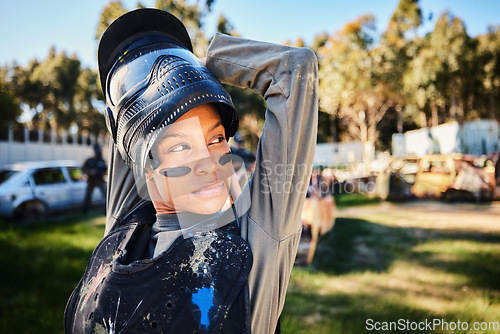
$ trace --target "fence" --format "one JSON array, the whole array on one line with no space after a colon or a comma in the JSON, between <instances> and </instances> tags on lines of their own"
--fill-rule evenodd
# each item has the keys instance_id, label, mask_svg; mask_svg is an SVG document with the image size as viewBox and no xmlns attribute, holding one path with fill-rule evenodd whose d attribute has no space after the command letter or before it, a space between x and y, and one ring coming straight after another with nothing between
<instances>
[{"instance_id":1,"label":"fence","mask_svg":"<svg viewBox=\"0 0 500 334\"><path fill-rule=\"evenodd\" d=\"M82 161L93 155L93 147L96 143L100 144L103 150L103 156L107 161L108 153L108 145L109 139L106 137L86 136L82 134L78 135L76 134L69 136L64 132L59 138L53 130L48 137L40 130L35 141L33 141L33 132L24 127L24 138L17 138L20 136L14 136L14 132L10 127L7 140L0 140L0 167L9 164L26 161L70 160L75 160Z\"/></svg>"},{"instance_id":2,"label":"fence","mask_svg":"<svg viewBox=\"0 0 500 334\"><path fill-rule=\"evenodd\" d=\"M361 142L348 142L346 143L320 143L316 145L314 164L317 166L323 165L324 166L330 166L347 165L355 163L363 162L363 146Z\"/></svg>"}]
</instances>

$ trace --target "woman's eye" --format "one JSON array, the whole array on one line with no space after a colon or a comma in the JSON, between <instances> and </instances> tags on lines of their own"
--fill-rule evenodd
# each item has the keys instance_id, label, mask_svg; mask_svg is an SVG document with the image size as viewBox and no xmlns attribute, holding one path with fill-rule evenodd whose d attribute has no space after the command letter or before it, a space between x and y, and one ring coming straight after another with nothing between
<instances>
[{"instance_id":1,"label":"woman's eye","mask_svg":"<svg viewBox=\"0 0 500 334\"><path fill-rule=\"evenodd\" d=\"M183 144L176 146L172 148L169 152L179 152L190 149L189 145Z\"/></svg>"},{"instance_id":2,"label":"woman's eye","mask_svg":"<svg viewBox=\"0 0 500 334\"><path fill-rule=\"evenodd\" d=\"M225 137L224 136L220 136L218 137L211 142L210 144L214 144L221 143L225 141Z\"/></svg>"}]
</instances>

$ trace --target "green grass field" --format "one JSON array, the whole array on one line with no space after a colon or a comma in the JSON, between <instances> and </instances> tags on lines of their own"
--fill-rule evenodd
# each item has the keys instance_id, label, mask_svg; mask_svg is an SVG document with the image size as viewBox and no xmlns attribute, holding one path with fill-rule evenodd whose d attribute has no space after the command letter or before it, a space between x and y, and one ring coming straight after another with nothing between
<instances>
[{"instance_id":1,"label":"green grass field","mask_svg":"<svg viewBox=\"0 0 500 334\"><path fill-rule=\"evenodd\" d=\"M382 333L500 333L500 220L494 215L479 216L475 213L451 212L428 212L420 207L410 210L395 210L395 205L384 211L372 210L368 207L352 210L347 218L339 211L333 230L320 240L313 264L308 267L294 267L285 305L282 328L284 333L369 333L377 321L380 328L393 322L396 326L377 332ZM436 327L413 331L407 329L425 322L436 322ZM477 322L482 323L484 330L474 331L470 329ZM451 330L460 320L460 327L470 326L468 330ZM402 321L407 330L402 329L398 321Z\"/></svg>"},{"instance_id":2,"label":"green grass field","mask_svg":"<svg viewBox=\"0 0 500 334\"><path fill-rule=\"evenodd\" d=\"M378 322L396 322L400 319L416 322L431 321L438 318L448 322L500 322L500 227L491 229L481 225L464 228L452 223L443 224L436 228L429 227L429 219L415 215L406 216L394 211L393 215L368 213L353 217L340 212L333 229L320 240L314 262L310 267L294 267L282 320L282 333L368 333L366 327L368 319ZM0 264L2 268L0 279L0 333L61 333L65 303L84 270L91 252L102 236L104 229L104 216L95 215L88 217L77 217L21 226L0 222ZM443 330L439 327L436 331L385 330L378 333L499 333L500 329L477 331ZM363 206L355 208L363 213Z\"/></svg>"},{"instance_id":3,"label":"green grass field","mask_svg":"<svg viewBox=\"0 0 500 334\"><path fill-rule=\"evenodd\" d=\"M21 226L17 226L1 222L0 227L0 263L2 270L0 277L0 333L62 333L63 315L66 302L83 273L90 255L93 249L103 236L105 220L103 216L91 216L89 217L76 217Z\"/></svg>"}]
</instances>

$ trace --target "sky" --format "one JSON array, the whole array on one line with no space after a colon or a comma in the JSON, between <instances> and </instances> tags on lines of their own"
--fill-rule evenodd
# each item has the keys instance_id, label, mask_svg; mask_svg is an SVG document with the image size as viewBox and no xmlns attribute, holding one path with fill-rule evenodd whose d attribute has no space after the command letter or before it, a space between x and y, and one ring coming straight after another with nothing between
<instances>
[{"instance_id":1,"label":"sky","mask_svg":"<svg viewBox=\"0 0 500 334\"><path fill-rule=\"evenodd\" d=\"M42 60L47 56L51 46L55 46L57 53L64 50L69 56L75 52L84 67L95 69L97 44L95 37L96 29L100 14L108 0L1 0L0 9L0 65L16 63L25 66L33 57ZM218 15L222 12L242 37L277 43L281 43L301 37L308 43L312 42L315 35L324 31L330 33L340 29L348 22L353 20L363 14L370 13L375 15L378 33L383 31L397 6L399 0L360 0L356 1L336 0L255 0L249 1L215 0L211 14L204 22L205 31L211 36L215 33L215 27ZM500 25L500 0L419 0L426 24L419 30L420 34L431 31L438 17L446 10L464 21L469 35L474 36L486 33L488 25ZM134 9L137 0L121 0L127 9ZM154 6L154 0L141 0L145 6Z\"/></svg>"}]
</instances>

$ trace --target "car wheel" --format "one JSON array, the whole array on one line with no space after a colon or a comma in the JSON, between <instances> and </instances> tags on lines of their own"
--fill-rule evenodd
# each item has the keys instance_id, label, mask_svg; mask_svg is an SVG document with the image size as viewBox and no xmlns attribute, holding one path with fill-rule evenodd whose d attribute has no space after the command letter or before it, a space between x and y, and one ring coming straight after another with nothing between
<instances>
[{"instance_id":1,"label":"car wheel","mask_svg":"<svg viewBox=\"0 0 500 334\"><path fill-rule=\"evenodd\" d=\"M15 219L28 222L32 222L37 221L44 218L46 211L45 205L38 201L30 201L22 204L17 208L14 215Z\"/></svg>"}]
</instances>

